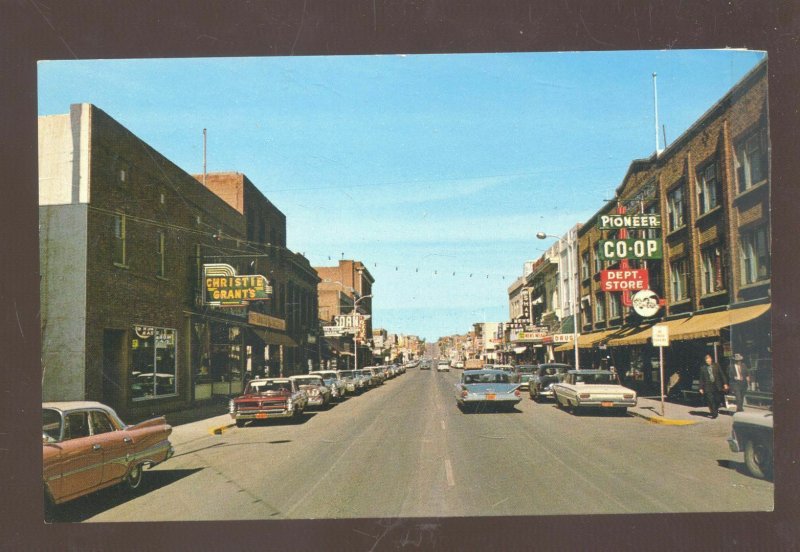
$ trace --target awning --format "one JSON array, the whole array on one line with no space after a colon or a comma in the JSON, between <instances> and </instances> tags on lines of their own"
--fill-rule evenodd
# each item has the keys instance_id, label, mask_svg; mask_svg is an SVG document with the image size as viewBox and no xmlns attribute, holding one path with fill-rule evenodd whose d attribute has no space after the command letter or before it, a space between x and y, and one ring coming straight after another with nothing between
<instances>
[{"instance_id":1,"label":"awning","mask_svg":"<svg viewBox=\"0 0 800 552\"><path fill-rule=\"evenodd\" d=\"M266 345L281 345L291 347L298 347L297 343L290 337L282 333L260 328L250 328Z\"/></svg>"},{"instance_id":2,"label":"awning","mask_svg":"<svg viewBox=\"0 0 800 552\"><path fill-rule=\"evenodd\" d=\"M652 323L645 326L638 326L622 331L616 336L608 341L608 346L625 346L646 344L652 337ZM684 323L687 319L679 319L661 322L658 322L659 325L664 325L668 326L670 339L672 339L677 327Z\"/></svg>"},{"instance_id":3,"label":"awning","mask_svg":"<svg viewBox=\"0 0 800 552\"><path fill-rule=\"evenodd\" d=\"M727 310L704 314L700 314L690 317L662 322L658 323L669 327L669 340L688 340L719 336L721 329L752 320L766 313L770 307L769 303L747 307ZM633 328L609 340L608 346L618 346L641 345L647 343L652 337L652 324L644 327Z\"/></svg>"},{"instance_id":4,"label":"awning","mask_svg":"<svg viewBox=\"0 0 800 552\"><path fill-rule=\"evenodd\" d=\"M617 328L612 330L608 330L579 335L578 340L578 347L583 349L592 348L611 335L617 332ZM561 352L574 349L574 345L571 340L570 342L564 343L553 349L556 352Z\"/></svg>"},{"instance_id":5,"label":"awning","mask_svg":"<svg viewBox=\"0 0 800 552\"><path fill-rule=\"evenodd\" d=\"M685 320L684 324L676 328L675 334L670 333L670 339L682 340L699 339L718 336L721 329L753 320L767 312L771 304L762 304L747 307L697 315Z\"/></svg>"}]
</instances>

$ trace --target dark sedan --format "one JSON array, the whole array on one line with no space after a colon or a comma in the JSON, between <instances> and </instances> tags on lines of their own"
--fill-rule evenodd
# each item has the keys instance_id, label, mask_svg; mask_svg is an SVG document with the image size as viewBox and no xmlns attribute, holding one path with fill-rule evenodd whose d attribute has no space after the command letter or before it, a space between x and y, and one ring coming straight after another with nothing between
<instances>
[{"instance_id":1,"label":"dark sedan","mask_svg":"<svg viewBox=\"0 0 800 552\"><path fill-rule=\"evenodd\" d=\"M551 385L562 380L568 371L572 369L571 365L559 363L547 363L539 365L529 381L529 394L531 399L538 402L545 398L552 398L553 396Z\"/></svg>"}]
</instances>

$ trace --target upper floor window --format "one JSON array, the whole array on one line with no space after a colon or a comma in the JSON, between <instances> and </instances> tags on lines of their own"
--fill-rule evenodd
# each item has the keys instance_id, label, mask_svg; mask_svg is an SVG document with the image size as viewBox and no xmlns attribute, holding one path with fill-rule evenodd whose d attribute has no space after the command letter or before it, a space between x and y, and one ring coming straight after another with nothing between
<instances>
[{"instance_id":1,"label":"upper floor window","mask_svg":"<svg viewBox=\"0 0 800 552\"><path fill-rule=\"evenodd\" d=\"M609 319L618 318L621 314L621 293L609 293Z\"/></svg>"},{"instance_id":2,"label":"upper floor window","mask_svg":"<svg viewBox=\"0 0 800 552\"><path fill-rule=\"evenodd\" d=\"M686 223L685 216L685 202L684 183L681 183L668 193L667 198L668 231L671 232L683 227Z\"/></svg>"},{"instance_id":3,"label":"upper floor window","mask_svg":"<svg viewBox=\"0 0 800 552\"><path fill-rule=\"evenodd\" d=\"M595 297L595 318L597 322L601 322L605 320L605 298L603 293L598 293Z\"/></svg>"},{"instance_id":4,"label":"upper floor window","mask_svg":"<svg viewBox=\"0 0 800 552\"><path fill-rule=\"evenodd\" d=\"M741 283L745 285L768 279L770 275L770 263L769 240L768 229L766 225L741 233L740 241L741 275Z\"/></svg>"},{"instance_id":5,"label":"upper floor window","mask_svg":"<svg viewBox=\"0 0 800 552\"><path fill-rule=\"evenodd\" d=\"M720 246L716 245L701 250L701 274L702 278L701 285L701 293L704 295L716 292L725 289L725 277L722 256L722 252Z\"/></svg>"},{"instance_id":6,"label":"upper floor window","mask_svg":"<svg viewBox=\"0 0 800 552\"><path fill-rule=\"evenodd\" d=\"M158 231L157 236L157 275L160 277L165 277L166 259L166 253L165 249L166 241L165 231Z\"/></svg>"},{"instance_id":7,"label":"upper floor window","mask_svg":"<svg viewBox=\"0 0 800 552\"><path fill-rule=\"evenodd\" d=\"M697 177L697 185L698 207L699 214L704 214L719 206L722 198L721 187L721 181L718 174L718 165L715 159L698 170Z\"/></svg>"},{"instance_id":8,"label":"upper floor window","mask_svg":"<svg viewBox=\"0 0 800 552\"><path fill-rule=\"evenodd\" d=\"M672 297L672 302L677 302L689 298L689 284L688 263L686 258L681 259L670 263L670 278Z\"/></svg>"},{"instance_id":9,"label":"upper floor window","mask_svg":"<svg viewBox=\"0 0 800 552\"><path fill-rule=\"evenodd\" d=\"M738 189L740 193L767 179L768 175L768 141L766 128L761 128L740 141L735 148L735 156L734 160L738 185Z\"/></svg>"},{"instance_id":10,"label":"upper floor window","mask_svg":"<svg viewBox=\"0 0 800 552\"><path fill-rule=\"evenodd\" d=\"M603 268L603 262L600 257L599 242L597 242L594 247L593 253L594 261L594 270L597 275Z\"/></svg>"},{"instance_id":11,"label":"upper floor window","mask_svg":"<svg viewBox=\"0 0 800 552\"><path fill-rule=\"evenodd\" d=\"M589 264L589 255L588 251L582 254L581 271L581 279L588 279L590 271Z\"/></svg>"},{"instance_id":12,"label":"upper floor window","mask_svg":"<svg viewBox=\"0 0 800 552\"><path fill-rule=\"evenodd\" d=\"M126 217L122 214L114 215L113 224L113 263L122 266L126 266Z\"/></svg>"}]
</instances>

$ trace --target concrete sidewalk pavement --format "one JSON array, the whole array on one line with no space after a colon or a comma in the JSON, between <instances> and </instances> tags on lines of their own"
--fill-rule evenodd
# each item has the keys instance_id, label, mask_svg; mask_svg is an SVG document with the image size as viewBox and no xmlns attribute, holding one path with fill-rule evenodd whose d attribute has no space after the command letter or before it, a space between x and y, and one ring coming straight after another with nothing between
<instances>
[{"instance_id":1,"label":"concrete sidewalk pavement","mask_svg":"<svg viewBox=\"0 0 800 552\"><path fill-rule=\"evenodd\" d=\"M657 397L639 397L637 406L628 408L628 413L646 419L651 422L666 425L693 425L699 423L713 423L723 419L728 419L736 410L724 407L719 408L719 417L715 419L711 418L707 405L690 405L668 401L664 402L664 416L661 416L661 400ZM745 406L745 410L761 410L757 408Z\"/></svg>"}]
</instances>

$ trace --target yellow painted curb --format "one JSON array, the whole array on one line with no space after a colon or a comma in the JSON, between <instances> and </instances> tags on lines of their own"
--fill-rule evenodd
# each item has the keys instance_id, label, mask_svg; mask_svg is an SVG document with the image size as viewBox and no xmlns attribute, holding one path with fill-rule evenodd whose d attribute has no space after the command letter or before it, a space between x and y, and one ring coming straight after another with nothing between
<instances>
[{"instance_id":1,"label":"yellow painted curb","mask_svg":"<svg viewBox=\"0 0 800 552\"><path fill-rule=\"evenodd\" d=\"M681 426L694 425L698 422L687 420L679 420L657 417L649 417L637 412L632 412L629 410L630 413L636 416L644 419L649 422L664 425Z\"/></svg>"},{"instance_id":2,"label":"yellow painted curb","mask_svg":"<svg viewBox=\"0 0 800 552\"><path fill-rule=\"evenodd\" d=\"M233 423L220 426L216 426L209 429L209 433L213 435L220 435L224 432L223 431L233 426L234 424Z\"/></svg>"}]
</instances>

